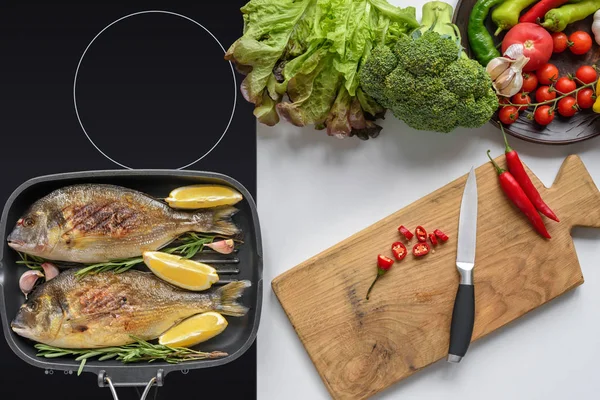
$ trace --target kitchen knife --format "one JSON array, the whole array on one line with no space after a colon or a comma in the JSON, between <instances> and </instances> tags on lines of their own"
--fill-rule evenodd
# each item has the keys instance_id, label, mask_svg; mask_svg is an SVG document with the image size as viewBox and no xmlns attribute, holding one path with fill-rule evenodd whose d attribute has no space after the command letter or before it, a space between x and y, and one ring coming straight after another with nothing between
<instances>
[{"instance_id":1,"label":"kitchen knife","mask_svg":"<svg viewBox=\"0 0 600 400\"><path fill-rule=\"evenodd\" d=\"M474 321L475 304L473 278L473 270L475 261L478 202L476 175L473 167L466 182L461 203L458 232L457 259L456 265L461 278L454 305L451 326L449 352L447 361L453 363L459 363L466 353L470 343L473 329Z\"/></svg>"}]
</instances>

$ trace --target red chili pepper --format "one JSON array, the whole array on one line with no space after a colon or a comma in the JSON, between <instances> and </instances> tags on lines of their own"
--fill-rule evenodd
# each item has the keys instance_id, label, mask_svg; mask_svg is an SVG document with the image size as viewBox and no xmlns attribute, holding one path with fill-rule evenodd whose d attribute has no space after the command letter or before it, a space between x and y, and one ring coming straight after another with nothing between
<instances>
[{"instance_id":1,"label":"red chili pepper","mask_svg":"<svg viewBox=\"0 0 600 400\"><path fill-rule=\"evenodd\" d=\"M508 170L512 174L536 209L549 218L557 222L560 222L558 218L548 205L544 202L524 168L522 163L518 155L518 153L509 146L505 132L501 124L500 123L501 130L503 134L505 143L505 152Z\"/></svg>"},{"instance_id":2,"label":"red chili pepper","mask_svg":"<svg viewBox=\"0 0 600 400\"><path fill-rule=\"evenodd\" d=\"M551 238L540 216L534 206L529 199L524 191L511 173L499 167L490 155L490 149L486 154L496 169L502 189L507 196L528 218L536 230L545 238Z\"/></svg>"},{"instance_id":3,"label":"red chili pepper","mask_svg":"<svg viewBox=\"0 0 600 400\"><path fill-rule=\"evenodd\" d=\"M394 260L388 257L379 254L377 258L377 265L378 269L376 278L375 279L369 288L366 297L367 301L369 299L369 295L374 285L380 277L386 273L390 269L394 263Z\"/></svg>"},{"instance_id":4,"label":"red chili pepper","mask_svg":"<svg viewBox=\"0 0 600 400\"><path fill-rule=\"evenodd\" d=\"M417 226L416 231L415 229L415 234L419 242L426 242L427 238L427 233L425 229L421 226Z\"/></svg>"},{"instance_id":5,"label":"red chili pepper","mask_svg":"<svg viewBox=\"0 0 600 400\"><path fill-rule=\"evenodd\" d=\"M402 225L398 228L398 230L401 234L405 236L405 238L409 241L414 237L413 233Z\"/></svg>"},{"instance_id":6,"label":"red chili pepper","mask_svg":"<svg viewBox=\"0 0 600 400\"><path fill-rule=\"evenodd\" d=\"M446 242L448 239L449 238L445 233L438 229L437 228L434 232L435 236L443 242Z\"/></svg>"},{"instance_id":7,"label":"red chili pepper","mask_svg":"<svg viewBox=\"0 0 600 400\"><path fill-rule=\"evenodd\" d=\"M407 250L403 243L399 242L394 242L396 243L393 243L391 248L395 259L399 261L400 261L405 258L407 254Z\"/></svg>"},{"instance_id":8,"label":"red chili pepper","mask_svg":"<svg viewBox=\"0 0 600 400\"><path fill-rule=\"evenodd\" d=\"M413 255L417 257L421 257L424 256L429 253L430 249L430 246L425 242L418 242L413 248Z\"/></svg>"},{"instance_id":9,"label":"red chili pepper","mask_svg":"<svg viewBox=\"0 0 600 400\"><path fill-rule=\"evenodd\" d=\"M519 22L522 23L524 22L537 23L539 19L543 19L546 13L551 9L556 8L568 2L568 0L541 0L520 17Z\"/></svg>"},{"instance_id":10,"label":"red chili pepper","mask_svg":"<svg viewBox=\"0 0 600 400\"><path fill-rule=\"evenodd\" d=\"M437 239L434 233L431 233L428 235L432 245L435 246L438 244Z\"/></svg>"}]
</instances>

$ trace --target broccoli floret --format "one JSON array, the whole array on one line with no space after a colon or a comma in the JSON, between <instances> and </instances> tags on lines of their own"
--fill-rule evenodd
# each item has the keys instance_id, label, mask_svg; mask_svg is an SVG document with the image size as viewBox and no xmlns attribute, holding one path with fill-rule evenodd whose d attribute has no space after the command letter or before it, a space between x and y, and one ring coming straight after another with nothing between
<instances>
[{"instance_id":1,"label":"broccoli floret","mask_svg":"<svg viewBox=\"0 0 600 400\"><path fill-rule=\"evenodd\" d=\"M360 72L361 84L363 90L383 106L390 109L396 117L402 120L415 129L449 132L459 126L472 128L481 126L489 120L498 107L498 101L493 89L491 80L483 67L475 61L467 58L460 46L460 39L456 36L458 31L451 23L453 9L450 5L440 2L430 2L423 5L423 22L427 21L432 25L420 28L416 34L401 36L393 47L389 48L380 46L374 50Z\"/></svg>"}]
</instances>

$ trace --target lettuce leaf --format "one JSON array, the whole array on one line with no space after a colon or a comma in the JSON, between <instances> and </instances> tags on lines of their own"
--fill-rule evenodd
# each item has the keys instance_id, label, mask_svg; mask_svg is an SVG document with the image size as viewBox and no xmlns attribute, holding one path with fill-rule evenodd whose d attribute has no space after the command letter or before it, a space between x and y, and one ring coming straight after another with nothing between
<instances>
[{"instance_id":1,"label":"lettuce leaf","mask_svg":"<svg viewBox=\"0 0 600 400\"><path fill-rule=\"evenodd\" d=\"M358 70L368 57L372 49L380 43L391 44L401 35L419 27L413 7L399 8L391 5L384 0L252 0L241 9L244 20L244 33L227 51L225 58L234 62L238 70L246 75L240 88L246 100L255 104L254 114L260 122L270 125L278 124L280 116L297 126L314 125L318 129L326 128L328 134L340 137L357 136L363 139L377 136L382 129L373 122L383 116L384 109L359 88Z\"/></svg>"}]
</instances>

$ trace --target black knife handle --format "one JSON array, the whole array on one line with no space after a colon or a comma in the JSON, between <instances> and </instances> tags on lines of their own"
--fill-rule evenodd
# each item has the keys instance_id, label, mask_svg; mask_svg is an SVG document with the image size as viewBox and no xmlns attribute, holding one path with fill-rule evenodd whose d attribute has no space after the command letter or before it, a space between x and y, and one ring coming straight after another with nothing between
<instances>
[{"instance_id":1,"label":"black knife handle","mask_svg":"<svg viewBox=\"0 0 600 400\"><path fill-rule=\"evenodd\" d=\"M471 341L474 323L475 308L474 285L468 285L460 284L457 293L454 305L451 326L449 352L449 356L448 361L453 362L460 362L460 360L466 353Z\"/></svg>"}]
</instances>

